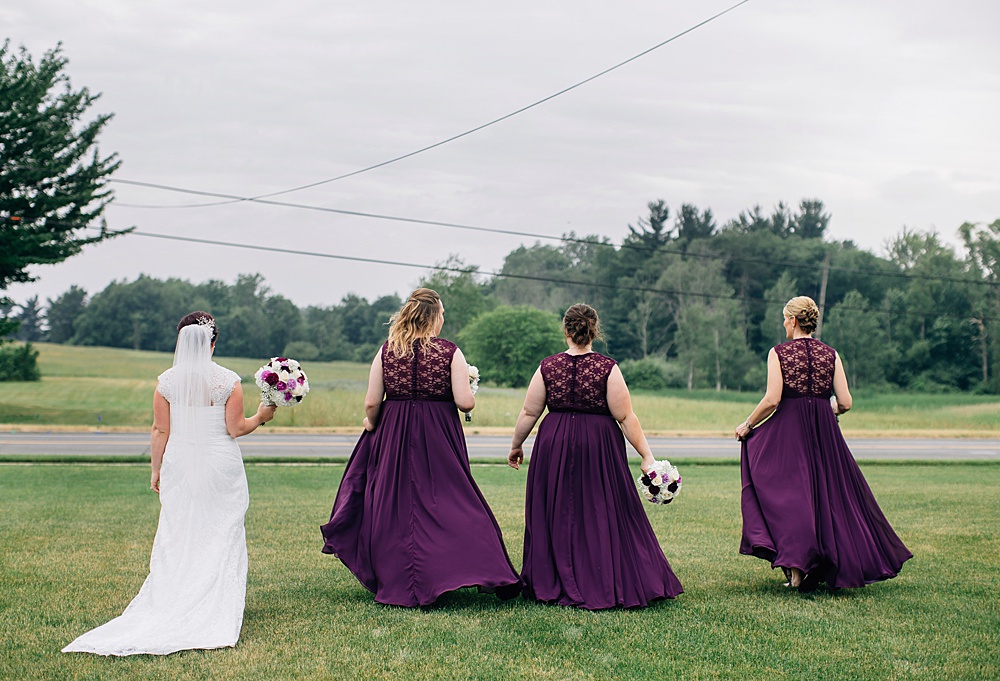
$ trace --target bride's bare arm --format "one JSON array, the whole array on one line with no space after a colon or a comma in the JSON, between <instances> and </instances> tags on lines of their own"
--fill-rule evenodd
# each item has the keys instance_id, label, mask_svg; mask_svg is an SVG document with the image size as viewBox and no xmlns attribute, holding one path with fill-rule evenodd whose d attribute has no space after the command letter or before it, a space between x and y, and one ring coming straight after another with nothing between
<instances>
[{"instance_id":1,"label":"bride's bare arm","mask_svg":"<svg viewBox=\"0 0 1000 681\"><path fill-rule=\"evenodd\" d=\"M245 418L245 413L242 387L240 383L236 383L235 387L227 401L225 410L227 430L230 435L235 438L251 433L260 425L273 419L276 410L276 406L267 406L261 403L258 408L257 413L249 418Z\"/></svg>"},{"instance_id":2,"label":"bride's bare arm","mask_svg":"<svg viewBox=\"0 0 1000 681\"><path fill-rule=\"evenodd\" d=\"M150 488L159 494L160 488L160 472L164 452L169 435L170 425L170 419L169 404L158 389L154 390L153 421L151 429L151 471Z\"/></svg>"}]
</instances>

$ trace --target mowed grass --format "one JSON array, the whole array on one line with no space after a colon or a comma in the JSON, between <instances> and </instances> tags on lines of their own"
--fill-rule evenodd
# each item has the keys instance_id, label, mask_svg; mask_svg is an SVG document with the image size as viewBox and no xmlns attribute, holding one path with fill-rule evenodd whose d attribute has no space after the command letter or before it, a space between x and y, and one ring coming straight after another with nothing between
<instances>
[{"instance_id":1,"label":"mowed grass","mask_svg":"<svg viewBox=\"0 0 1000 681\"><path fill-rule=\"evenodd\" d=\"M996 586L1000 577L1000 464L868 465L863 469L886 514L915 556L896 579L861 589L801 595L780 586L781 575L761 560L737 555L740 527L738 466L684 465L685 491L671 507L645 507L662 545L686 591L678 598L642 610L593 612L498 599L468 589L445 596L434 608L413 610L379 605L335 558L321 554L318 525L326 520L344 466L248 466L252 504L247 519L250 560L247 607L241 640L235 649L183 652L165 657L104 658L58 651L75 636L121 613L145 577L159 507L144 466L0 465L0 679L465 679L994 679L1000 676L1000 614ZM473 471L501 526L514 563L520 565L525 474L497 466L476 466Z\"/></svg>"},{"instance_id":2,"label":"mowed grass","mask_svg":"<svg viewBox=\"0 0 1000 681\"><path fill-rule=\"evenodd\" d=\"M8 383L0 394L0 424L63 426L147 428L151 420L151 403L157 375L173 363L170 353L38 344L43 380L38 383ZM841 420L847 434L941 435L995 437L1000 434L1000 397L965 394L869 394L862 391L855 395L855 408ZM729 434L747 415L762 395L755 393L671 390L653 392L636 390L633 395L634 407L646 431L668 434ZM306 367L312 389L305 401L294 409L281 409L270 428L360 428L363 398L367 383L368 365L348 362L307 362ZM491 387L487 384L480 388L472 423L464 423L467 431L511 429L522 406L525 391ZM252 376L262 361L240 358L218 358L219 362L242 375L248 413L255 411L257 391Z\"/></svg>"}]
</instances>

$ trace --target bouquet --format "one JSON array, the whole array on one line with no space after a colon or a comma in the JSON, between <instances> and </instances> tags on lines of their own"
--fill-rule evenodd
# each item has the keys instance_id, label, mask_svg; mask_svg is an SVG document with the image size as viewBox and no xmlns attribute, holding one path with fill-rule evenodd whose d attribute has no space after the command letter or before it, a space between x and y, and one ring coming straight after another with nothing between
<instances>
[{"instance_id":1,"label":"bouquet","mask_svg":"<svg viewBox=\"0 0 1000 681\"><path fill-rule=\"evenodd\" d=\"M679 492L682 486L682 479L676 466L671 465L668 460L654 462L648 473L641 474L637 479L637 484L640 494L649 501L656 504L669 504Z\"/></svg>"},{"instance_id":2,"label":"bouquet","mask_svg":"<svg viewBox=\"0 0 1000 681\"><path fill-rule=\"evenodd\" d=\"M480 375L477 367L473 365L469 365L468 369L469 371L469 378L471 391L474 396L478 390ZM465 418L466 422L472 422L471 411L465 413Z\"/></svg>"},{"instance_id":3,"label":"bouquet","mask_svg":"<svg viewBox=\"0 0 1000 681\"><path fill-rule=\"evenodd\" d=\"M272 359L255 373L255 382L261 389L261 399L264 404L270 406L296 406L309 391L309 384L307 378L300 365L296 360L282 357L277 357Z\"/></svg>"}]
</instances>

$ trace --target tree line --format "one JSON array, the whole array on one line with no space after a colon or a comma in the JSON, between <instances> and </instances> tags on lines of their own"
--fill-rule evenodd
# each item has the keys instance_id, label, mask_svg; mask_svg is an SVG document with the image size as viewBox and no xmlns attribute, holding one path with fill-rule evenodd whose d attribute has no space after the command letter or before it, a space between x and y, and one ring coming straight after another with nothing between
<instances>
[{"instance_id":1,"label":"tree line","mask_svg":"<svg viewBox=\"0 0 1000 681\"><path fill-rule=\"evenodd\" d=\"M445 335L460 341L472 361L490 367L496 383L523 386L540 357L522 357L516 346L548 352L559 350L558 319L567 306L580 301L594 305L601 314L605 338L599 349L620 360L632 383L643 386L759 390L764 385L766 351L783 339L781 308L793 295L809 295L823 304L821 338L838 349L854 386L928 391L969 390L1000 392L1000 219L989 225L964 224L957 231L965 250L960 254L933 232L903 231L887 242L881 256L857 247L853 242L827 239L830 217L819 200L803 200L795 210L781 203L768 214L757 206L718 227L711 211L685 204L673 215L665 201L657 200L616 245L605 237L566 235L556 243L521 246L507 254L498 276L486 276L454 255L420 280L441 293L448 311ZM270 291L261 275L247 274L230 283L148 278L112 283L92 296L77 286L43 304L33 297L5 314L20 323L20 339L165 351L173 349L175 320L193 309L207 309L220 320L220 355L262 357L281 352L305 360L370 360L386 335L386 322L402 301L396 293L371 300L348 293L336 305L301 307Z\"/></svg>"}]
</instances>

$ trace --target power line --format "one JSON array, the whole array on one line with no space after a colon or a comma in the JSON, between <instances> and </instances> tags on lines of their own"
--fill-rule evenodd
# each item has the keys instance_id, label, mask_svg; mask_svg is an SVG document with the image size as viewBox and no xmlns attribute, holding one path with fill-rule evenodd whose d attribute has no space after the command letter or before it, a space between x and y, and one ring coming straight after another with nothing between
<instances>
[{"instance_id":1,"label":"power line","mask_svg":"<svg viewBox=\"0 0 1000 681\"><path fill-rule=\"evenodd\" d=\"M527 111L591 82L636 60L723 16L750 1L742 0L728 8L625 60L598 73L543 98L490 121L429 145L396 157L350 172L330 178L279 191L252 197L230 197L230 201L206 203L172 207L200 207L246 201L253 201L291 193L341 180L380 168L431 150L470 135Z\"/></svg>"},{"instance_id":2,"label":"power line","mask_svg":"<svg viewBox=\"0 0 1000 681\"><path fill-rule=\"evenodd\" d=\"M516 274L493 271L481 271L444 265L431 265L408 262L285 248L170 235L139 231L131 231L134 235L152 238L275 253L385 265L464 274L473 273L492 277L543 282L585 287L666 295L691 296L711 300L725 300L743 303L752 302L783 305L788 301L746 296L731 296L654 287L601 283L594 281L580 281L535 275ZM894 314L917 318L937 317L967 320L968 316L948 313L925 313L905 311L898 311ZM838 303L837 308L878 314L882 310L845 305Z\"/></svg>"},{"instance_id":3,"label":"power line","mask_svg":"<svg viewBox=\"0 0 1000 681\"><path fill-rule=\"evenodd\" d=\"M652 247L640 244L623 243L619 246L609 242L585 237L557 236L534 232L487 227L474 225L342 209L298 203L254 198L240 199L256 203L357 217L431 226L437 226L462 230L522 237L566 243L573 243L648 252L660 252L704 259L711 259L801 269L815 269L817 264L763 258L741 257L723 254L695 252L661 246ZM945 281L967 284L992 285L991 282L943 275L918 275L902 272L893 272L832 266L829 270L852 274L897 278L908 280L924 280ZM185 188L161 184L118 179L120 183L154 188L180 193L220 197L241 198L234 195ZM124 207L137 207L126 204L115 204Z\"/></svg>"}]
</instances>

